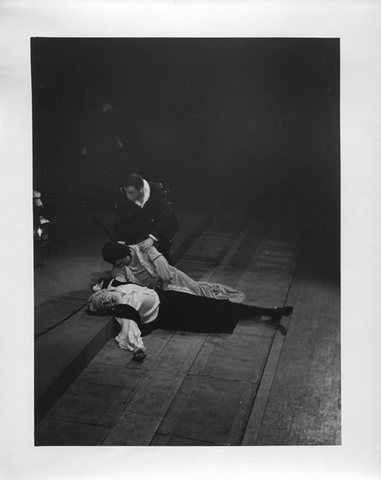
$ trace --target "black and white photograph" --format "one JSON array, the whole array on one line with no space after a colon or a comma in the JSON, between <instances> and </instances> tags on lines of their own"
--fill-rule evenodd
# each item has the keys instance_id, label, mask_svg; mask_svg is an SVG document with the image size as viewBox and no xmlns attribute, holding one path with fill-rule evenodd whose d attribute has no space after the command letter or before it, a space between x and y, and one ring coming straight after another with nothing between
<instances>
[{"instance_id":1,"label":"black and white photograph","mask_svg":"<svg viewBox=\"0 0 381 480\"><path fill-rule=\"evenodd\" d=\"M33 121L33 173L35 213L35 357L36 445L120 445L143 446L337 445L341 444L340 411L340 173L340 39L286 38L31 38ZM118 303L134 308L120 317L114 310Z\"/></svg>"},{"instance_id":2,"label":"black and white photograph","mask_svg":"<svg viewBox=\"0 0 381 480\"><path fill-rule=\"evenodd\" d=\"M302 7L296 2L236 2L211 2L210 9L188 2L109 2L47 3L35 1L35 10L22 2L1 7L8 27L2 35L4 166L4 292L7 305L1 362L6 376L4 428L2 443L11 451L0 463L6 478L123 478L127 473L145 478L229 478L233 475L269 478L377 478L379 472L377 427L378 310L376 306L380 199L379 142L379 106L377 23L381 10L371 0L343 11L339 4ZM347 25L358 19L359 31ZM18 448L26 460L16 462Z\"/></svg>"}]
</instances>

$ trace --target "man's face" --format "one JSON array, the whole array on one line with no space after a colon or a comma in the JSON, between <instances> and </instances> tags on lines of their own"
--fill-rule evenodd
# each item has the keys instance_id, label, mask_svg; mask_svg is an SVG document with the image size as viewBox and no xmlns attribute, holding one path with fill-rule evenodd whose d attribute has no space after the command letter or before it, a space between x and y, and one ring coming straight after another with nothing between
<instances>
[{"instance_id":1,"label":"man's face","mask_svg":"<svg viewBox=\"0 0 381 480\"><path fill-rule=\"evenodd\" d=\"M126 257L119 259L114 262L114 266L121 267L129 266L131 262L131 258L128 254Z\"/></svg>"},{"instance_id":2,"label":"man's face","mask_svg":"<svg viewBox=\"0 0 381 480\"><path fill-rule=\"evenodd\" d=\"M133 186L129 186L127 187L123 187L128 199L133 202L140 199L143 193L143 190L139 190L137 189Z\"/></svg>"}]
</instances>

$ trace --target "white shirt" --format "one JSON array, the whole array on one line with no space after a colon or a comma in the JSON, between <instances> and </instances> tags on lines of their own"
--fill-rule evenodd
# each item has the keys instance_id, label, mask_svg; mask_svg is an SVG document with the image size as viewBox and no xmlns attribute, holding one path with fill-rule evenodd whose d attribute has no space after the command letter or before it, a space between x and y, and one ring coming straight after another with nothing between
<instances>
[{"instance_id":1,"label":"white shirt","mask_svg":"<svg viewBox=\"0 0 381 480\"><path fill-rule=\"evenodd\" d=\"M149 323L155 320L157 318L160 302L157 292L152 289L134 284L126 284L114 288L123 294L123 298L122 303L129 305L139 312L142 324Z\"/></svg>"},{"instance_id":2,"label":"white shirt","mask_svg":"<svg viewBox=\"0 0 381 480\"><path fill-rule=\"evenodd\" d=\"M137 310L139 313L142 323L150 323L156 319L159 311L160 301L156 292L152 289L133 284L117 286L115 289L123 294L122 303L129 305ZM141 332L136 322L130 319L116 317L116 319L121 326L121 331L115 340L120 348L126 350L134 352L138 349L146 350L141 336Z\"/></svg>"}]
</instances>

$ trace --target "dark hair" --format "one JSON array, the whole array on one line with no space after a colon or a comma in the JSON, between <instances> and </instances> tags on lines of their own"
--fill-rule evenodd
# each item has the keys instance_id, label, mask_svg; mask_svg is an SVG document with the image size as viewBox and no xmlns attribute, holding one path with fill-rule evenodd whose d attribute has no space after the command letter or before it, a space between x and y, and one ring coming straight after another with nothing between
<instances>
[{"instance_id":1,"label":"dark hair","mask_svg":"<svg viewBox=\"0 0 381 480\"><path fill-rule=\"evenodd\" d=\"M123 185L125 187L130 187L130 186L134 187L138 190L142 189L144 185L142 176L136 173L131 173L125 177Z\"/></svg>"},{"instance_id":2,"label":"dark hair","mask_svg":"<svg viewBox=\"0 0 381 480\"><path fill-rule=\"evenodd\" d=\"M107 242L104 246L102 250L102 256L105 261L112 264L128 255L131 256L131 249L125 244L120 243L115 241L111 242Z\"/></svg>"}]
</instances>

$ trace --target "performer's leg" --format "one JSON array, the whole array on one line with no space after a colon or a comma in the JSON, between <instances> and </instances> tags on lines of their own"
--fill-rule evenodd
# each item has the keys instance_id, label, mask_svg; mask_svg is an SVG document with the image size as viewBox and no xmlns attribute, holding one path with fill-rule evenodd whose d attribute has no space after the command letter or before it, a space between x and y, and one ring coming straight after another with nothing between
<instances>
[{"instance_id":1,"label":"performer's leg","mask_svg":"<svg viewBox=\"0 0 381 480\"><path fill-rule=\"evenodd\" d=\"M193 331L214 331L218 332L234 330L236 324L239 319L249 318L263 316L267 316L275 320L279 320L284 316L292 315L293 307L265 308L229 302L228 300L220 300L172 291L166 291L161 293L161 318L166 322L166 328L179 329L191 329Z\"/></svg>"},{"instance_id":2,"label":"performer's leg","mask_svg":"<svg viewBox=\"0 0 381 480\"><path fill-rule=\"evenodd\" d=\"M159 319L161 328L199 332L211 332L220 333L233 331L237 323L237 317L224 306L226 302L209 298L173 291L166 291L160 293L161 303L159 313Z\"/></svg>"},{"instance_id":3,"label":"performer's leg","mask_svg":"<svg viewBox=\"0 0 381 480\"><path fill-rule=\"evenodd\" d=\"M227 308L230 313L237 316L238 319L248 318L262 316L266 316L271 318L275 320L280 320L284 316L290 316L293 311L293 307L289 306L283 307L265 308L243 304L239 304L226 301L228 303Z\"/></svg>"}]
</instances>

